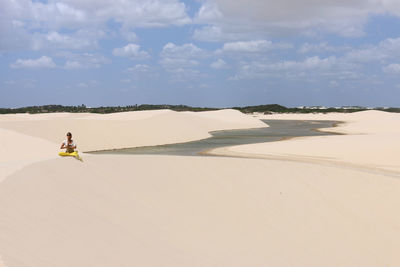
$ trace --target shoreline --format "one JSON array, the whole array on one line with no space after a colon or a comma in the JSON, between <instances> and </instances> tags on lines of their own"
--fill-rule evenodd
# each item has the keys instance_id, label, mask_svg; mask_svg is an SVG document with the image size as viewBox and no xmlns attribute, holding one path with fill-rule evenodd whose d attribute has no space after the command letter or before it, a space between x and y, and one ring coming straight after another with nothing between
<instances>
[{"instance_id":1,"label":"shoreline","mask_svg":"<svg viewBox=\"0 0 400 267\"><path fill-rule=\"evenodd\" d=\"M236 156L258 158L298 161L322 164L332 164L336 166L345 166L362 170L378 172L397 177L400 173L400 163L397 159L396 154L397 149L400 149L400 144L396 137L399 131L396 125L400 122L400 116L392 115L388 115L376 112L369 112L367 113L360 113L349 116L344 120L345 116L341 115L336 117L341 122L336 124L330 129L317 129L317 131L324 132L335 132L334 136L317 137L307 138L303 137L289 138L280 142L265 143L261 144L257 147L253 145L246 145L232 146L224 148L217 148L206 152L211 155ZM261 116L261 118L277 119L300 120L322 119L331 120L334 116L317 114L301 116L295 114L290 115L281 115Z\"/></svg>"},{"instance_id":2,"label":"shoreline","mask_svg":"<svg viewBox=\"0 0 400 267\"><path fill-rule=\"evenodd\" d=\"M330 129L341 122L337 121L313 120L305 120L300 123L296 120L292 121L283 120L279 121L273 120L262 120L266 127L258 128L234 129L230 130L214 131L208 132L211 136L207 138L186 142L148 146L130 147L122 149L110 149L95 151L85 151L85 153L98 154L127 154L144 155L148 154L155 155L171 155L194 156L207 156L206 151L216 148L227 147L234 145L247 144L258 144L266 142L275 142L288 139L308 136L331 135L338 135L332 131L322 131L322 129Z\"/></svg>"},{"instance_id":3,"label":"shoreline","mask_svg":"<svg viewBox=\"0 0 400 267\"><path fill-rule=\"evenodd\" d=\"M236 146L227 146L225 147L221 147L209 149L199 152L199 154L206 156L215 156L240 158L257 159L275 160L297 162L314 164L331 163L333 167L338 164L346 164L346 162L342 162L322 160L316 160L318 159L310 160L302 159L294 157L284 156L280 157L271 155L259 154L246 153L236 152L229 149ZM339 132L331 131L325 131L322 129L333 129L336 127L343 126L348 122L342 121L333 122L332 127L317 128L309 129L312 131L327 133L330 133L334 135L347 135L349 134ZM283 137L280 139L272 142L277 142L307 138L315 138L315 136L297 136L293 137ZM351 164L347 166L349 167L351 166L356 167L356 165L351 165ZM392 172L395 174L400 175L398 172ZM357 169L361 170L361 164ZM384 171L383 169L378 171ZM308 121L307 119L303 121Z\"/></svg>"}]
</instances>

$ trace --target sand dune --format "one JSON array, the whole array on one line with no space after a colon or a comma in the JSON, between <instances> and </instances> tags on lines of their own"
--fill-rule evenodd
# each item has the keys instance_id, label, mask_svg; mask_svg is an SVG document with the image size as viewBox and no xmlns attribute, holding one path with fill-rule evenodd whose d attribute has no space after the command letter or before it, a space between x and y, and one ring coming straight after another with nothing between
<instances>
[{"instance_id":1,"label":"sand dune","mask_svg":"<svg viewBox=\"0 0 400 267\"><path fill-rule=\"evenodd\" d=\"M206 138L210 136L209 131L232 129L266 127L265 123L234 110L228 110L204 112L199 113L189 112L180 113L169 110L155 110L153 111L127 112L110 114L64 113L38 114L33 115L27 114L4 115L0 116L0 162L1 169L0 176L0 181L15 170L34 162L58 157L57 153L61 143L65 139L65 135L68 131L72 132L79 151L89 151L164 144L182 142ZM226 121L220 120L224 116L231 118Z\"/></svg>"},{"instance_id":2,"label":"sand dune","mask_svg":"<svg viewBox=\"0 0 400 267\"><path fill-rule=\"evenodd\" d=\"M326 163L343 164L361 169L373 171L382 171L400 176L400 114L377 111L368 111L348 114L307 114L305 115L299 114L265 115L261 118L271 119L326 120L333 120L345 122L334 128L321 129L327 131L332 131L345 134L340 136L329 136L306 138L296 138L279 142L270 143L245 145L226 148L219 148L210 152L211 154L230 155L237 155L253 157L306 161L317 163Z\"/></svg>"},{"instance_id":3,"label":"sand dune","mask_svg":"<svg viewBox=\"0 0 400 267\"><path fill-rule=\"evenodd\" d=\"M53 114L31 115L15 115L17 119L13 121L11 116L7 116L7 119L1 120L1 128L15 131L27 135L41 138L59 144L63 139L68 131L78 138L77 142L80 150L87 151L163 144L190 141L210 137L209 131L258 127L265 127L266 125L257 119L251 117L234 110L213 111L200 114L192 112L177 112L168 110L149 111L118 113L106 115L94 114L57 114L53 118ZM222 115L231 118L226 121L221 120Z\"/></svg>"},{"instance_id":4,"label":"sand dune","mask_svg":"<svg viewBox=\"0 0 400 267\"><path fill-rule=\"evenodd\" d=\"M255 116L261 119L296 120L323 120L342 121L343 123L333 129L325 129L346 134L366 134L389 133L400 133L400 115L397 113L392 113L372 110L370 111L366 111L351 113L331 113L323 114L319 113L315 114L278 114Z\"/></svg>"},{"instance_id":5,"label":"sand dune","mask_svg":"<svg viewBox=\"0 0 400 267\"><path fill-rule=\"evenodd\" d=\"M273 143L241 146L229 148L230 153L244 153L253 156L271 156L282 160L204 157L125 155L84 155L84 162L57 156L58 148L67 130L72 131L81 150L86 150L178 142L208 137L208 131L235 128L265 127L263 123L255 118L230 110L202 113L174 112L166 110L103 115L93 114L72 114L12 115L0 116L0 163L2 168L0 188L0 264L8 267L121 266L399 266L400 228L400 181L395 175L398 170L398 114L368 112L353 114L308 115L271 115L267 119L323 119L347 121L344 125L334 129L349 135L302 138ZM385 173L364 170L367 166L389 172ZM346 164L358 164L362 168L349 168ZM305 158L307 163L289 160ZM330 166L320 162L337 162Z\"/></svg>"},{"instance_id":6,"label":"sand dune","mask_svg":"<svg viewBox=\"0 0 400 267\"><path fill-rule=\"evenodd\" d=\"M0 128L0 177L0 182L16 170L35 162L50 159L56 157L56 145L46 140L21 134L17 132Z\"/></svg>"}]
</instances>

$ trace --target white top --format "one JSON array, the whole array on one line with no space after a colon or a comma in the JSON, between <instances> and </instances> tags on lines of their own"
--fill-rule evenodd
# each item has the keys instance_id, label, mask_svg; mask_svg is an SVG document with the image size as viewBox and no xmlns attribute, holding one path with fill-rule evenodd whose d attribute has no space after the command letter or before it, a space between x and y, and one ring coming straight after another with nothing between
<instances>
[{"instance_id":1,"label":"white top","mask_svg":"<svg viewBox=\"0 0 400 267\"><path fill-rule=\"evenodd\" d=\"M75 147L76 145L72 139L71 142L72 143L68 143L68 140L65 140L63 143L66 148L67 148L66 152L74 152L74 149L72 148L68 148L68 145L73 146L71 147Z\"/></svg>"}]
</instances>

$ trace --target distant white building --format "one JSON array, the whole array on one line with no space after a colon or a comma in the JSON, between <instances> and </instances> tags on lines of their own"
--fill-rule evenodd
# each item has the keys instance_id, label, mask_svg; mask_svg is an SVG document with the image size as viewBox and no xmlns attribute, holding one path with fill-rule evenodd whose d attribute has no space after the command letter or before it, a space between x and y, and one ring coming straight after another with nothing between
<instances>
[{"instance_id":1,"label":"distant white building","mask_svg":"<svg viewBox=\"0 0 400 267\"><path fill-rule=\"evenodd\" d=\"M364 109L364 107L358 106L343 106L342 109Z\"/></svg>"},{"instance_id":2,"label":"distant white building","mask_svg":"<svg viewBox=\"0 0 400 267\"><path fill-rule=\"evenodd\" d=\"M323 106L311 106L307 108L311 109L329 109L327 107Z\"/></svg>"}]
</instances>

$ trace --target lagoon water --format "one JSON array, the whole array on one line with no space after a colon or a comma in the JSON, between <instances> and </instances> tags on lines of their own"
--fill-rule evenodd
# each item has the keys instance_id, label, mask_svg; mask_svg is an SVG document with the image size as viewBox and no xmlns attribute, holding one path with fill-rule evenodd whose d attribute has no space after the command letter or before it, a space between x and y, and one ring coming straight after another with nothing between
<instances>
[{"instance_id":1,"label":"lagoon water","mask_svg":"<svg viewBox=\"0 0 400 267\"><path fill-rule=\"evenodd\" d=\"M248 129L232 130L218 131L210 132L212 137L200 140L182 143L139 147L89 152L95 154L144 154L169 155L192 156L199 156L206 155L202 152L215 148L238 145L278 141L287 138L306 136L311 136L332 135L335 133L317 131L317 129L332 127L339 122L333 121L309 121L287 120L261 120L270 126L269 127Z\"/></svg>"}]
</instances>

